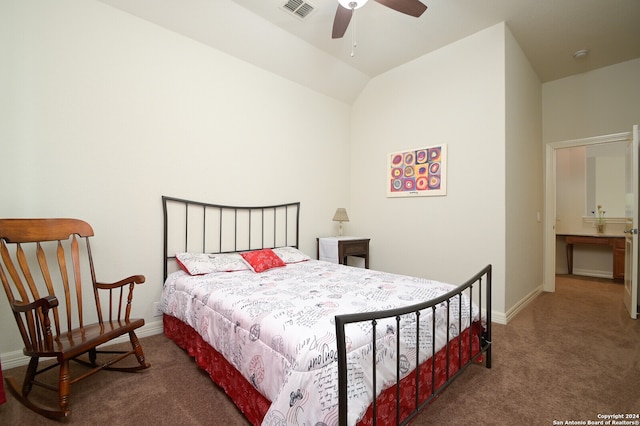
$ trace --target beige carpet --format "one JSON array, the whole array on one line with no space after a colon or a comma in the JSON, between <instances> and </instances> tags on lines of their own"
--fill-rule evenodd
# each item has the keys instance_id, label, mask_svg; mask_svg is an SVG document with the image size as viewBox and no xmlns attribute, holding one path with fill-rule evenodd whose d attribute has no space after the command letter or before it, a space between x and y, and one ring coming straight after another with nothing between
<instances>
[{"instance_id":1,"label":"beige carpet","mask_svg":"<svg viewBox=\"0 0 640 426\"><path fill-rule=\"evenodd\" d=\"M640 413L640 322L629 319L622 302L622 285L602 280L581 280L574 277L563 276L557 278L557 292L542 294L522 311L506 326L494 325L493 368L489 369L475 365L466 370L413 424L418 425L552 425L554 421L597 421L601 414ZM152 365L150 369L135 374L103 372L72 386L72 416L62 423L77 425L247 425L246 421L222 391L216 387L185 353L161 335L141 339L143 347ZM32 413L8 395L8 402L0 407L0 425L37 425L60 424ZM5 376L13 375L20 378L24 367L4 371Z\"/></svg>"}]
</instances>

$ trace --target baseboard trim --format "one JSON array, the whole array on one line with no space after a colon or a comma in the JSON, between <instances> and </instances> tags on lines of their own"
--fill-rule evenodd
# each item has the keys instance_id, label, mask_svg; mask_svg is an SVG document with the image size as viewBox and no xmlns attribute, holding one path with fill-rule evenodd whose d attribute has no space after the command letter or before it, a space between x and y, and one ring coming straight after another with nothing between
<instances>
[{"instance_id":1,"label":"baseboard trim","mask_svg":"<svg viewBox=\"0 0 640 426\"><path fill-rule=\"evenodd\" d=\"M492 317L492 323L495 323L505 325L507 324L507 319L506 315L502 312L492 311L491 313Z\"/></svg>"},{"instance_id":2,"label":"baseboard trim","mask_svg":"<svg viewBox=\"0 0 640 426\"><path fill-rule=\"evenodd\" d=\"M613 274L611 271L597 270L581 269L577 268L573 268L573 274L575 275L591 277L598 278L613 279Z\"/></svg>"},{"instance_id":3,"label":"baseboard trim","mask_svg":"<svg viewBox=\"0 0 640 426\"><path fill-rule=\"evenodd\" d=\"M535 289L518 302L511 308L507 310L504 324L508 324L508 322L512 320L516 315L530 303L543 292L543 286L541 285Z\"/></svg>"},{"instance_id":4,"label":"baseboard trim","mask_svg":"<svg viewBox=\"0 0 640 426\"><path fill-rule=\"evenodd\" d=\"M2 361L2 370L7 370L16 367L27 365L30 359L29 357L23 355L22 350L0 354L0 358ZM147 324L136 330L136 335L141 338L163 333L163 323L161 319ZM123 335L113 340L109 344L123 343L128 341L128 335Z\"/></svg>"}]
</instances>

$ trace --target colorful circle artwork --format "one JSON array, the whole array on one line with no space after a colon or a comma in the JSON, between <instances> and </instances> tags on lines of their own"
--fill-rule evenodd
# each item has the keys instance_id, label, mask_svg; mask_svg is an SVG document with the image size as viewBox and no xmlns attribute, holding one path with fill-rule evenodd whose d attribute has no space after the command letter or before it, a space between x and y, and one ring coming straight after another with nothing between
<instances>
[{"instance_id":1,"label":"colorful circle artwork","mask_svg":"<svg viewBox=\"0 0 640 426\"><path fill-rule=\"evenodd\" d=\"M446 165L447 149L446 145L437 145L431 147L402 151L389 154L388 159L387 179L388 185L387 193L389 197L415 196L446 195Z\"/></svg>"},{"instance_id":2,"label":"colorful circle artwork","mask_svg":"<svg viewBox=\"0 0 640 426\"><path fill-rule=\"evenodd\" d=\"M424 149L420 150L416 150L416 163L419 164L423 164L427 162L429 158L428 153L428 151Z\"/></svg>"},{"instance_id":3,"label":"colorful circle artwork","mask_svg":"<svg viewBox=\"0 0 640 426\"><path fill-rule=\"evenodd\" d=\"M414 174L414 167L412 166L406 166L404 170L404 175L407 177L412 177Z\"/></svg>"},{"instance_id":4,"label":"colorful circle artwork","mask_svg":"<svg viewBox=\"0 0 640 426\"><path fill-rule=\"evenodd\" d=\"M428 178L424 176L423 176L416 178L416 189L422 191L427 190L428 188Z\"/></svg>"},{"instance_id":5,"label":"colorful circle artwork","mask_svg":"<svg viewBox=\"0 0 640 426\"><path fill-rule=\"evenodd\" d=\"M405 165L413 165L415 161L415 157L413 152L408 152L404 154L404 161Z\"/></svg>"},{"instance_id":6,"label":"colorful circle artwork","mask_svg":"<svg viewBox=\"0 0 640 426\"><path fill-rule=\"evenodd\" d=\"M404 190L409 191L414 190L415 188L415 180L413 179L405 179L404 182Z\"/></svg>"},{"instance_id":7,"label":"colorful circle artwork","mask_svg":"<svg viewBox=\"0 0 640 426\"><path fill-rule=\"evenodd\" d=\"M440 161L441 157L441 149L440 147L436 147L434 148L430 148L429 151L429 161L432 162Z\"/></svg>"},{"instance_id":8,"label":"colorful circle artwork","mask_svg":"<svg viewBox=\"0 0 640 426\"><path fill-rule=\"evenodd\" d=\"M429 189L439 189L440 185L440 178L437 176L430 176L429 181L429 185L428 183Z\"/></svg>"}]
</instances>

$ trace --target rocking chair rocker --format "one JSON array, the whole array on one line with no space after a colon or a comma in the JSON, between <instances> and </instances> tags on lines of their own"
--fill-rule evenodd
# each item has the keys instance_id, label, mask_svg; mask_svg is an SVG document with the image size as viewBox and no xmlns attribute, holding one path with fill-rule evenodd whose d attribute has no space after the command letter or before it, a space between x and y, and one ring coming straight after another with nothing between
<instances>
[{"instance_id":1,"label":"rocking chair rocker","mask_svg":"<svg viewBox=\"0 0 640 426\"><path fill-rule=\"evenodd\" d=\"M62 418L70 415L70 389L71 385L103 369L123 371L135 371L148 368L150 364L146 360L134 330L144 325L144 319L129 318L134 285L143 283L146 279L140 274L110 284L97 282L89 242L94 230L84 221L73 219L0 219L0 276L25 346L22 353L31 358L21 387L11 376L5 378L9 391L26 407L48 418ZM59 409L45 407L30 399L33 384L58 392ZM89 316L83 311L82 276L90 274L96 310ZM132 350L119 352L98 350L99 346L125 334L129 336ZM38 375L55 367L60 367L57 386L36 380ZM90 369L77 377L70 377L69 360L88 365ZM111 365L135 354L138 363L120 369ZM53 365L38 370L39 358L56 358ZM111 359L97 363L97 355L111 353ZM85 324L87 318L98 322ZM79 357L88 353L88 361ZM78 242L86 240L86 247ZM101 302L100 295L107 296Z\"/></svg>"}]
</instances>

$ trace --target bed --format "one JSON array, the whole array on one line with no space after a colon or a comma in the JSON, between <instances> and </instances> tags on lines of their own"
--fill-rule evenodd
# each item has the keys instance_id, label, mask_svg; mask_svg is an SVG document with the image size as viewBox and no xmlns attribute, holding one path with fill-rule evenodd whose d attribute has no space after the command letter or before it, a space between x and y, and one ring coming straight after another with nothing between
<instances>
[{"instance_id":1,"label":"bed","mask_svg":"<svg viewBox=\"0 0 640 426\"><path fill-rule=\"evenodd\" d=\"M196 363L228 394L250 423L268 425L328 425L407 424L435 398L469 365L482 363L491 368L491 266L487 265L461 286L315 260L299 250L300 203L253 207L224 206L163 196L164 221L164 283L161 302L165 335L195 358Z\"/></svg>"}]
</instances>

